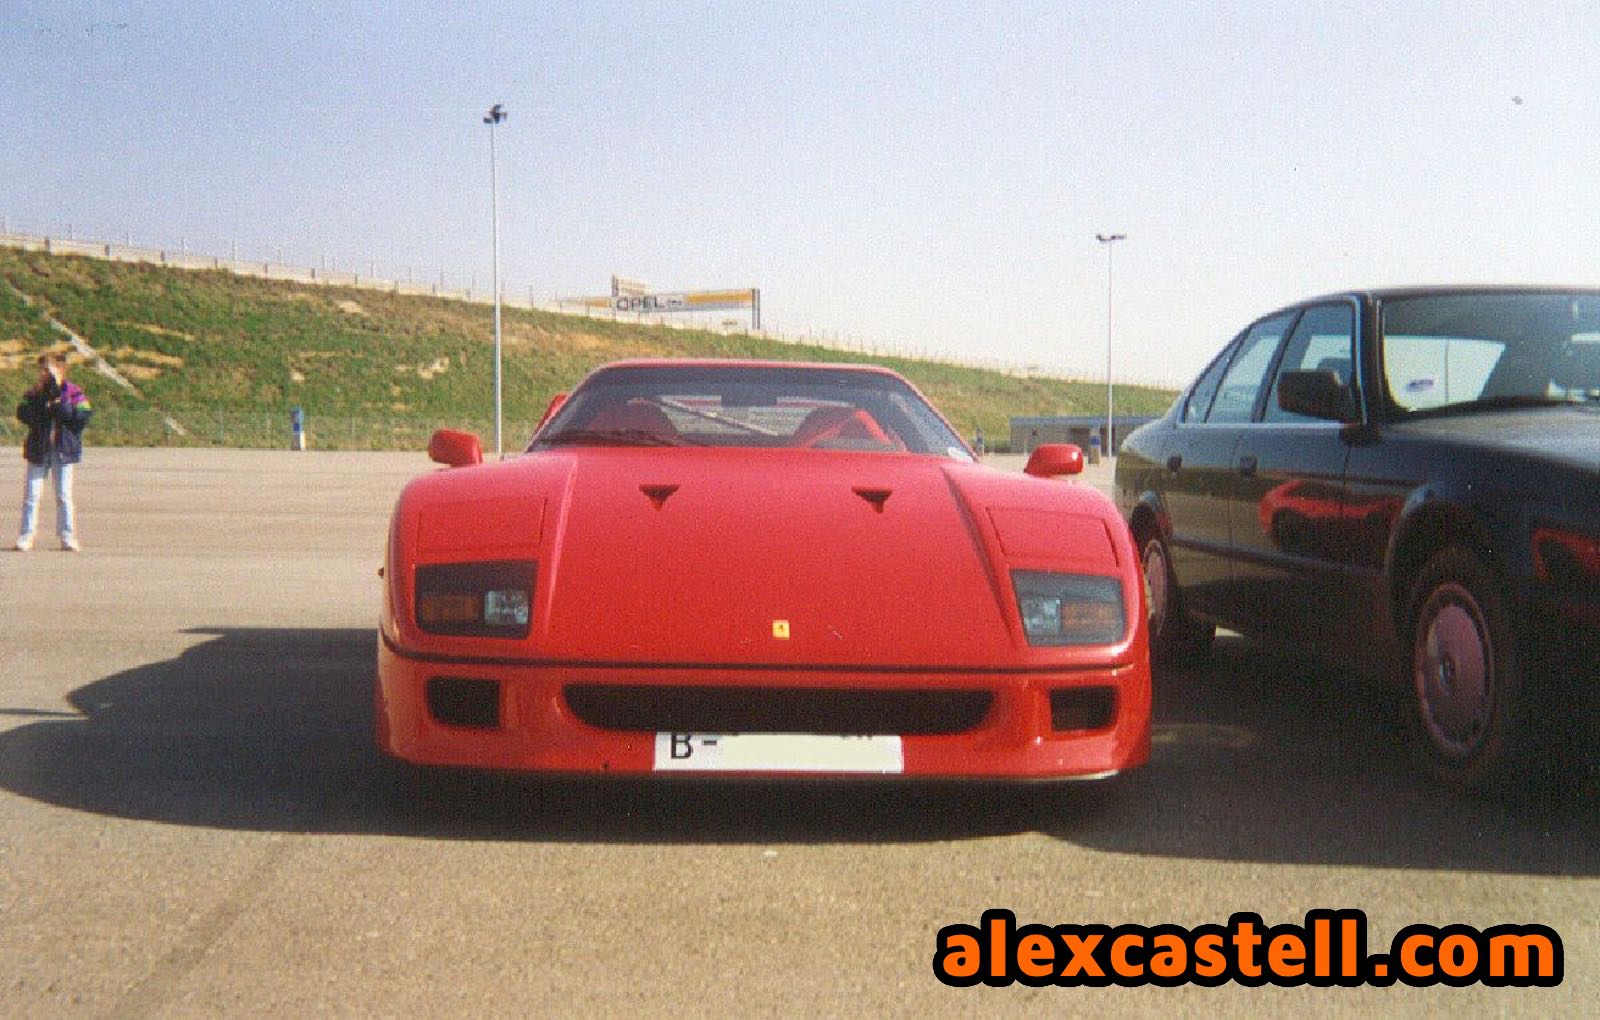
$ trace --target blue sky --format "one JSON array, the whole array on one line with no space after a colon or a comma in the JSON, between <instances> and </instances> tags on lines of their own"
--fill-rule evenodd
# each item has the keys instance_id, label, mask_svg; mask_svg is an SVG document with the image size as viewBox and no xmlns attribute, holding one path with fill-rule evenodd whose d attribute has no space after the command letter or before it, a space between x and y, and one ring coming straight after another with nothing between
<instances>
[{"instance_id":1,"label":"blue sky","mask_svg":"<svg viewBox=\"0 0 1600 1020\"><path fill-rule=\"evenodd\" d=\"M1115 253L1114 374L1181 381L1251 318L1296 298L1350 286L1471 281L1600 283L1600 3L1026 3L951 5L892 3L183 4L7 0L0 24L0 212L11 229L76 234L245 255L337 264L487 286L491 268L486 108L503 101L511 116L498 132L504 281L509 291L541 297L603 293L616 272L665 290L760 286L769 326L1089 376L1105 370L1106 259L1095 232L1126 232Z\"/></svg>"}]
</instances>

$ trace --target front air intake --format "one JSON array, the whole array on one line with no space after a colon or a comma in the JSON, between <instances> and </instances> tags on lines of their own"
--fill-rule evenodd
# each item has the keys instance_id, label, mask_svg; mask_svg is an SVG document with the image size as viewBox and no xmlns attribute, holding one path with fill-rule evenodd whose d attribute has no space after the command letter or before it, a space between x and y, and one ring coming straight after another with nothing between
<instances>
[{"instance_id":1,"label":"front air intake","mask_svg":"<svg viewBox=\"0 0 1600 1020\"><path fill-rule=\"evenodd\" d=\"M1082 731L1103 729L1111 725L1115 717L1115 689L1107 686L1088 686L1057 689L1050 692L1051 728L1055 731Z\"/></svg>"},{"instance_id":2,"label":"front air intake","mask_svg":"<svg viewBox=\"0 0 1600 1020\"><path fill-rule=\"evenodd\" d=\"M475 728L498 728L500 724L500 686L496 681L486 680L435 677L426 683L426 698L429 714L436 721L445 725Z\"/></svg>"}]
</instances>

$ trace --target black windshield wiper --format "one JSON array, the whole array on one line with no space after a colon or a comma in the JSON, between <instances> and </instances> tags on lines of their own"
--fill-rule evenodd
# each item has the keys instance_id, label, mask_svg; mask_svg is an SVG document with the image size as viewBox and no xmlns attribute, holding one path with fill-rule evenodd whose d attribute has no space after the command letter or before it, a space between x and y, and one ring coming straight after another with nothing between
<instances>
[{"instance_id":1,"label":"black windshield wiper","mask_svg":"<svg viewBox=\"0 0 1600 1020\"><path fill-rule=\"evenodd\" d=\"M569 445L667 446L685 445L685 441L680 438L649 430L639 429L567 429L539 441L543 444L552 446Z\"/></svg>"}]
</instances>

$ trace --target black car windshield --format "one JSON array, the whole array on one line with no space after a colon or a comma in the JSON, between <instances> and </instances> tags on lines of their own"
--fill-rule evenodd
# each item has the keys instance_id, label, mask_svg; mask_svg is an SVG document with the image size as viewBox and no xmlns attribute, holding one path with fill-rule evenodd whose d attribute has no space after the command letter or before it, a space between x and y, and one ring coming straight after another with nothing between
<instances>
[{"instance_id":1,"label":"black car windshield","mask_svg":"<svg viewBox=\"0 0 1600 1020\"><path fill-rule=\"evenodd\" d=\"M1442 293L1389 299L1382 305L1383 373L1391 410L1404 414L1575 403L1600 403L1600 292L1529 292Z\"/></svg>"},{"instance_id":2,"label":"black car windshield","mask_svg":"<svg viewBox=\"0 0 1600 1020\"><path fill-rule=\"evenodd\" d=\"M821 449L928 454L970 461L970 452L937 414L902 380L883 373L848 369L710 365L624 365L598 371L578 387L531 443L529 451L560 446L681 446Z\"/></svg>"}]
</instances>

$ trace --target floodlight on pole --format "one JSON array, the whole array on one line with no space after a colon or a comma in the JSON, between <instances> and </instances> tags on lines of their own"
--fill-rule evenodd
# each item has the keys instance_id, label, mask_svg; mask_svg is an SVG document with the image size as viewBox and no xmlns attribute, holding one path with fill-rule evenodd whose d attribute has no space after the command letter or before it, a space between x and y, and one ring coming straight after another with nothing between
<instances>
[{"instance_id":1,"label":"floodlight on pole","mask_svg":"<svg viewBox=\"0 0 1600 1020\"><path fill-rule=\"evenodd\" d=\"M492 270L494 340L494 442L497 457L503 459L502 416L502 327L501 292L499 265L500 247L498 222L497 176L495 138L495 126L507 118L503 104L496 103L482 120L490 128L492 242L493 246Z\"/></svg>"},{"instance_id":2,"label":"floodlight on pole","mask_svg":"<svg viewBox=\"0 0 1600 1020\"><path fill-rule=\"evenodd\" d=\"M1125 234L1102 234L1096 233L1096 240L1106 247L1107 259L1107 297L1106 384L1107 388L1106 407L1106 423L1103 445L1103 454L1108 457L1114 455L1113 420L1112 340L1112 251L1114 243L1127 239Z\"/></svg>"}]
</instances>

